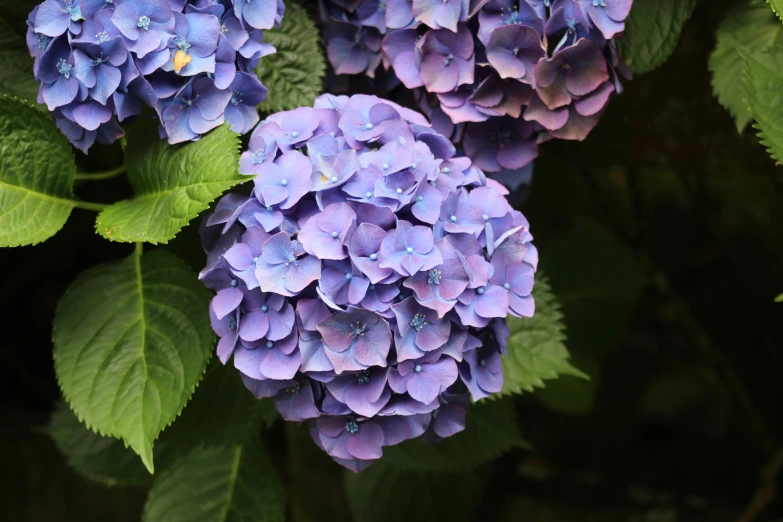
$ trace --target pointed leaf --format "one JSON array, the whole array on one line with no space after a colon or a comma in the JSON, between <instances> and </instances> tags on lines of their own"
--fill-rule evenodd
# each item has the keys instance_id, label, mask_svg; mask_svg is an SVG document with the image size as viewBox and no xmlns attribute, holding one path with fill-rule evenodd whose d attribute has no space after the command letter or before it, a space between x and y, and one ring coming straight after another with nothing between
<instances>
[{"instance_id":1,"label":"pointed leaf","mask_svg":"<svg viewBox=\"0 0 783 522\"><path fill-rule=\"evenodd\" d=\"M385 448L382 461L390 467L411 470L450 472L473 469L494 459L514 448L530 449L528 443L523 439L519 429L512 401L508 399L493 401L484 401L471 405L467 414L465 430L436 443L428 443L418 439L406 441L396 446Z\"/></svg>"},{"instance_id":2,"label":"pointed leaf","mask_svg":"<svg viewBox=\"0 0 783 522\"><path fill-rule=\"evenodd\" d=\"M783 160L783 108L780 103L783 96L783 45L777 45L768 51L762 52L754 52L743 47L739 48L745 65L743 78L744 82L743 91L746 96L746 103L752 117L755 121L754 127L759 131L758 135L761 142L767 149L768 153L779 163Z\"/></svg>"},{"instance_id":3,"label":"pointed leaf","mask_svg":"<svg viewBox=\"0 0 783 522\"><path fill-rule=\"evenodd\" d=\"M174 145L170 145L158 136L158 123L153 120L141 119L128 132L128 145L125 152L128 175L135 192L135 198L114 204L102 211L96 219L96 229L99 234L112 241L144 241L152 243L166 243L175 237L177 233L227 189L252 178L238 174L238 157L239 137L225 125L211 131L198 141Z\"/></svg>"},{"instance_id":4,"label":"pointed leaf","mask_svg":"<svg viewBox=\"0 0 783 522\"><path fill-rule=\"evenodd\" d=\"M322 93L326 64L321 42L320 32L303 7L293 3L289 3L280 29L264 31L264 42L271 44L277 49L276 53L263 58L256 69L256 73L263 84L269 89L270 95L258 106L261 111L269 114L280 111L290 110L303 106L312 106L314 99Z\"/></svg>"},{"instance_id":5,"label":"pointed leaf","mask_svg":"<svg viewBox=\"0 0 783 522\"><path fill-rule=\"evenodd\" d=\"M76 168L71 148L65 136L61 134L50 117L22 101L0 95L0 246L16 246L37 244L52 236L63 227L75 205L72 190Z\"/></svg>"},{"instance_id":6,"label":"pointed leaf","mask_svg":"<svg viewBox=\"0 0 783 522\"><path fill-rule=\"evenodd\" d=\"M71 467L87 478L110 485L137 484L148 483L152 478L136 454L119 439L99 435L82 424L65 402L59 402L50 420L47 431L65 457Z\"/></svg>"},{"instance_id":7,"label":"pointed leaf","mask_svg":"<svg viewBox=\"0 0 783 522\"><path fill-rule=\"evenodd\" d=\"M509 317L508 322L511 334L508 346L508 355L503 358L504 386L501 394L517 394L525 391L532 392L535 387L545 387L544 380L554 379L563 374L586 378L584 374L570 364L568 350L565 345L565 326L559 304L552 292L547 278L539 273L533 293L536 305L535 315L531 318L521 318Z\"/></svg>"},{"instance_id":8,"label":"pointed leaf","mask_svg":"<svg viewBox=\"0 0 783 522\"><path fill-rule=\"evenodd\" d=\"M643 74L651 71L662 65L673 52L678 42L680 34L685 23L690 17L698 0L642 0L634 2L630 15L626 21L625 40L621 45L621 53L632 72L636 74Z\"/></svg>"},{"instance_id":9,"label":"pointed leaf","mask_svg":"<svg viewBox=\"0 0 783 522\"><path fill-rule=\"evenodd\" d=\"M163 449L155 454L158 463L166 467L173 461L184 453L198 446L222 446L242 443L264 426L272 423L279 416L272 399L257 400L247 389L235 369L224 366L214 357L192 398L174 423L162 433L158 443Z\"/></svg>"},{"instance_id":10,"label":"pointed leaf","mask_svg":"<svg viewBox=\"0 0 783 522\"><path fill-rule=\"evenodd\" d=\"M252 440L244 444L215 448L200 448L183 457L159 476L150 492L142 518L142 522L225 522L258 521L270 522L283 521L285 510L281 485L273 467L260 441Z\"/></svg>"},{"instance_id":11,"label":"pointed leaf","mask_svg":"<svg viewBox=\"0 0 783 522\"><path fill-rule=\"evenodd\" d=\"M741 78L744 66L739 50L739 45L758 53L767 50L773 46L783 33L783 25L773 14L763 0L749 0L727 11L716 32L717 44L709 59L709 68L712 74L712 83L713 93L721 104L734 118L738 132L742 132L751 119L750 113L744 101Z\"/></svg>"},{"instance_id":12,"label":"pointed leaf","mask_svg":"<svg viewBox=\"0 0 783 522\"><path fill-rule=\"evenodd\" d=\"M206 313L210 293L198 282L195 274L181 261L167 252L158 250L142 256L135 255L120 261L100 265L81 274L59 301L53 329L55 368L64 396L82 422L101 434L122 438L138 454L151 473L153 442L162 430L174 420L188 401L203 373L214 346L214 337Z\"/></svg>"}]
</instances>

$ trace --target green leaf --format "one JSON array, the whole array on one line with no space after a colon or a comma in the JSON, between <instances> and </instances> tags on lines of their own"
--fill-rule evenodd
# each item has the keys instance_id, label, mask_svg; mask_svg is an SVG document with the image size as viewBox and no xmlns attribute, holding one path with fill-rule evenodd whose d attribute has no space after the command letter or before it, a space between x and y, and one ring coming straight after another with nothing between
<instances>
[{"instance_id":1,"label":"green leaf","mask_svg":"<svg viewBox=\"0 0 783 522\"><path fill-rule=\"evenodd\" d=\"M315 98L322 93L326 63L321 43L320 32L303 7L293 3L289 3L280 29L264 31L264 42L274 45L278 52L261 59L256 72L261 81L269 90L269 97L258 106L261 111L269 114L281 111L290 110L303 106L312 106Z\"/></svg>"},{"instance_id":2,"label":"green leaf","mask_svg":"<svg viewBox=\"0 0 783 522\"><path fill-rule=\"evenodd\" d=\"M533 318L521 318L509 317L508 322L511 334L508 346L508 355L503 358L504 383L502 394L517 394L525 391L532 392L535 387L545 387L544 380L555 379L562 374L585 378L587 376L570 364L569 359L570 355L564 343L566 336L562 313L546 277L538 275L533 292L536 308Z\"/></svg>"},{"instance_id":3,"label":"green leaf","mask_svg":"<svg viewBox=\"0 0 783 522\"><path fill-rule=\"evenodd\" d=\"M151 119L141 119L128 132L128 143L125 153L128 175L135 192L135 198L114 204L102 211L96 219L96 229L99 234L112 241L144 241L152 243L166 243L228 188L251 179L238 173L238 159L239 137L225 125L213 130L198 141L175 145L170 145L158 136L157 122Z\"/></svg>"},{"instance_id":4,"label":"green leaf","mask_svg":"<svg viewBox=\"0 0 783 522\"><path fill-rule=\"evenodd\" d=\"M156 460L163 463L164 467L185 452L197 446L215 446L239 444L246 440L264 425L268 425L276 419L278 415L272 399L257 399L247 390L235 368L223 366L216 357L212 359L200 384L179 417L162 433L158 442L163 447L159 458L156 450Z\"/></svg>"},{"instance_id":5,"label":"green leaf","mask_svg":"<svg viewBox=\"0 0 783 522\"><path fill-rule=\"evenodd\" d=\"M783 20L783 0L767 0L768 3L772 8L775 13L779 18Z\"/></svg>"},{"instance_id":6,"label":"green leaf","mask_svg":"<svg viewBox=\"0 0 783 522\"><path fill-rule=\"evenodd\" d=\"M775 298L775 302L778 303L779 303L783 302L783 294L780 294Z\"/></svg>"},{"instance_id":7,"label":"green leaf","mask_svg":"<svg viewBox=\"0 0 783 522\"><path fill-rule=\"evenodd\" d=\"M33 58L29 55L24 37L14 33L12 24L0 17L0 92L6 95L22 99L36 105L39 86L33 74ZM39 105L40 110L45 108Z\"/></svg>"},{"instance_id":8,"label":"green leaf","mask_svg":"<svg viewBox=\"0 0 783 522\"><path fill-rule=\"evenodd\" d=\"M55 369L64 396L82 422L100 434L121 438L139 455L147 468L153 472L152 444L161 431L175 419L189 399L202 376L214 345L214 338L207 315L210 294L198 281L192 270L171 254L157 250L143 256L137 253L123 260L97 266L81 274L61 298L55 315L53 332Z\"/></svg>"},{"instance_id":9,"label":"green leaf","mask_svg":"<svg viewBox=\"0 0 783 522\"><path fill-rule=\"evenodd\" d=\"M446 476L440 474L401 470L388 466L383 459L360 473L345 472L345 485L351 507L357 522L436 522L440 521L465 522L483 519L476 516L487 481L488 474L485 469L470 473L458 473Z\"/></svg>"},{"instance_id":10,"label":"green leaf","mask_svg":"<svg viewBox=\"0 0 783 522\"><path fill-rule=\"evenodd\" d=\"M740 79L744 68L744 63L739 51L740 45L754 52L760 52L770 49L778 40L783 32L783 26L762 0L750 0L728 10L716 32L716 46L709 59L709 68L712 74L712 84L713 92L722 106L734 117L738 132L742 132L751 119L750 113L745 103Z\"/></svg>"},{"instance_id":11,"label":"green leaf","mask_svg":"<svg viewBox=\"0 0 783 522\"><path fill-rule=\"evenodd\" d=\"M49 116L18 100L0 96L0 246L16 246L37 244L49 238L62 228L76 204L72 190L76 168L70 145Z\"/></svg>"},{"instance_id":12,"label":"green leaf","mask_svg":"<svg viewBox=\"0 0 783 522\"><path fill-rule=\"evenodd\" d=\"M79 473L90 479L110 485L141 484L148 482L152 478L135 453L124 445L119 439L102 436L94 432L81 423L65 402L59 402L51 417L47 431L72 467Z\"/></svg>"},{"instance_id":13,"label":"green leaf","mask_svg":"<svg viewBox=\"0 0 783 522\"><path fill-rule=\"evenodd\" d=\"M284 520L285 509L280 482L260 440L253 440L241 445L234 445L218 448L200 448L183 457L158 477L150 492L142 518L143 522L224 522L257 521L271 522Z\"/></svg>"},{"instance_id":14,"label":"green leaf","mask_svg":"<svg viewBox=\"0 0 783 522\"><path fill-rule=\"evenodd\" d=\"M409 470L418 470L448 472L473 469L496 458L502 454L514 448L531 449L520 433L513 405L510 399L492 401L483 401L472 405L468 410L465 430L439 442L428 443L416 438L384 449L383 462L391 467Z\"/></svg>"},{"instance_id":15,"label":"green leaf","mask_svg":"<svg viewBox=\"0 0 783 522\"><path fill-rule=\"evenodd\" d=\"M779 163L783 160L783 107L780 102L783 97L783 46L778 45L766 52L754 52L743 47L739 48L745 65L743 78L744 82L743 91L746 96L746 103L752 117L755 121L754 127L759 131L758 135L761 142L766 148L771 157Z\"/></svg>"},{"instance_id":16,"label":"green leaf","mask_svg":"<svg viewBox=\"0 0 783 522\"><path fill-rule=\"evenodd\" d=\"M662 65L673 52L679 39L680 34L685 23L690 17L698 0L642 0L634 2L630 15L626 21L625 40L621 45L621 53L632 72L636 74L643 74L651 71Z\"/></svg>"}]
</instances>

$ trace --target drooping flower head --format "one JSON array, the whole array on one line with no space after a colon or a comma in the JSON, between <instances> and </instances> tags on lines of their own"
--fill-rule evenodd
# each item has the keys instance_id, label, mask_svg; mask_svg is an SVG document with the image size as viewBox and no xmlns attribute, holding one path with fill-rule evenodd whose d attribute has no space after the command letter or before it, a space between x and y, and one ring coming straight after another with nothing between
<instances>
[{"instance_id":1,"label":"drooping flower head","mask_svg":"<svg viewBox=\"0 0 783 522\"><path fill-rule=\"evenodd\" d=\"M259 118L256 108L268 92L253 72L260 58L275 51L271 45L263 43L262 30L280 24L285 9L281 0L121 0L46 0L29 14L27 39L28 49L35 60L33 72L40 83L39 100L52 111L57 125L75 146L86 153L95 141L108 145L124 134L120 123L139 114L145 105L154 108L161 123L160 134L171 143L194 140L227 120L237 133L245 133L255 126Z\"/></svg>"},{"instance_id":2,"label":"drooping flower head","mask_svg":"<svg viewBox=\"0 0 783 522\"><path fill-rule=\"evenodd\" d=\"M468 403L499 391L503 380L501 360L509 335L504 320L508 314L530 317L534 311L532 289L537 261L526 219L506 202L506 191L463 156L418 113L373 96L337 97L323 94L312 107L273 114L256 127L240 160L240 172L255 176L251 195L226 194L203 229L209 263L200 276L217 293L209 310L213 328L220 338L217 355L225 365L231 360L255 397L272 397L285 420L313 420L311 431L314 441L337 462L357 472L382 456L384 448L421 435L435 441L463 430ZM192 118L202 114L194 103Z\"/></svg>"},{"instance_id":3,"label":"drooping flower head","mask_svg":"<svg viewBox=\"0 0 783 522\"><path fill-rule=\"evenodd\" d=\"M466 155L485 172L494 173L510 186L518 186L530 173L530 163L537 155L537 144L552 138L583 140L598 121L612 94L621 92L619 76L631 77L617 54L614 38L623 31L634 0L329 0L322 11L330 60L337 74L367 74L373 78L380 63L409 89L414 89L421 108L440 132L463 144ZM524 120L519 124L508 123L512 120Z\"/></svg>"}]
</instances>

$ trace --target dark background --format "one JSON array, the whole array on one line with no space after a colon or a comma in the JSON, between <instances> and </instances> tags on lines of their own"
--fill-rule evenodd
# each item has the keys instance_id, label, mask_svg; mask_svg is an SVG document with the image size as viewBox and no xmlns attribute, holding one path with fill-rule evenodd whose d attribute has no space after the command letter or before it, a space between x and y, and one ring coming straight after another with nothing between
<instances>
[{"instance_id":1,"label":"dark background","mask_svg":"<svg viewBox=\"0 0 783 522\"><path fill-rule=\"evenodd\" d=\"M627 83L587 141L543 144L532 183L511 198L530 220L541 256L541 265L563 305L574 363L593 377L589 382L567 377L516 400L521 430L536 452L512 451L493 464L480 512L480 520L539 522L783 521L783 503L773 499L777 472L783 462L783 418L781 412L783 305L772 302L783 290L783 177L749 128L739 136L730 117L712 97L706 59L714 46L714 30L730 1L701 2L683 34L674 56L660 69ZM0 521L137 521L147 492L142 488L111 489L86 481L72 471L42 430L59 394L52 363L51 326L56 303L76 274L95 264L129 255L131 246L107 242L93 233L94 214L77 208L60 234L35 247L0 250L3 361L0 365L0 486ZM313 445L303 428L278 422L267 435L268 445L285 483L290 521L351 520L340 484L341 470ZM79 185L76 192L88 201L111 202L131 194L126 180L118 179ZM190 225L170 246L196 269L204 263L194 225ZM89 159L79 155L80 166L87 171L111 168L121 155L118 147L94 147ZM347 80L331 77L327 83L338 90ZM372 89L366 81L353 80L352 89ZM404 100L400 91L389 96Z\"/></svg>"}]
</instances>

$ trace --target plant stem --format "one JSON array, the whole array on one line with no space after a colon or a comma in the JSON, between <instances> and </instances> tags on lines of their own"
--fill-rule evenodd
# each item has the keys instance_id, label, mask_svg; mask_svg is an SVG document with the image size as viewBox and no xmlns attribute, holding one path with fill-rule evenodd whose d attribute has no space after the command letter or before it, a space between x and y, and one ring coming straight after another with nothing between
<instances>
[{"instance_id":1,"label":"plant stem","mask_svg":"<svg viewBox=\"0 0 783 522\"><path fill-rule=\"evenodd\" d=\"M75 208L79 208L99 212L106 208L109 205L105 204L88 202L83 201L79 201L73 200L72 203Z\"/></svg>"},{"instance_id":2,"label":"plant stem","mask_svg":"<svg viewBox=\"0 0 783 522\"><path fill-rule=\"evenodd\" d=\"M109 179L120 175L126 172L126 168L124 164L117 167L105 171L90 173L78 173L74 176L76 180L90 180L92 181Z\"/></svg>"}]
</instances>

